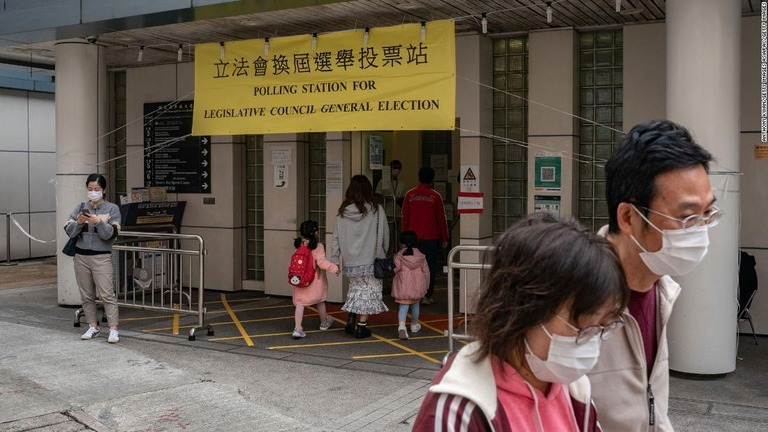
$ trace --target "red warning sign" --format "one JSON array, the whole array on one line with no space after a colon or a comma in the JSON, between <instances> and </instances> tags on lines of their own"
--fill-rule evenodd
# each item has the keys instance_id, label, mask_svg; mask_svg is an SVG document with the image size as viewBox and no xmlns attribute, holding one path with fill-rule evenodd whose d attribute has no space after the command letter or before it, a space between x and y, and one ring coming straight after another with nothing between
<instances>
[{"instance_id":1,"label":"red warning sign","mask_svg":"<svg viewBox=\"0 0 768 432\"><path fill-rule=\"evenodd\" d=\"M476 180L475 174L473 172L471 168L467 168L467 170L463 178L463 180Z\"/></svg>"}]
</instances>

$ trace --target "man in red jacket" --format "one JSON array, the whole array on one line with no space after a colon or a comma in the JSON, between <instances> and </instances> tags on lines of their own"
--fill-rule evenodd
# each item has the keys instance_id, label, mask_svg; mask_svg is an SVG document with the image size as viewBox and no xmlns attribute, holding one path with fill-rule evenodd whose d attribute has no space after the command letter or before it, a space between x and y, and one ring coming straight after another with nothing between
<instances>
[{"instance_id":1,"label":"man in red jacket","mask_svg":"<svg viewBox=\"0 0 768 432\"><path fill-rule=\"evenodd\" d=\"M402 214L402 231L414 231L417 235L421 251L426 257L430 273L429 289L421 303L426 305L432 304L438 255L441 247L446 247L448 243L448 233L443 200L440 194L433 190L431 186L435 176L435 170L430 167L422 167L418 173L420 184L414 188L410 189L405 195Z\"/></svg>"}]
</instances>

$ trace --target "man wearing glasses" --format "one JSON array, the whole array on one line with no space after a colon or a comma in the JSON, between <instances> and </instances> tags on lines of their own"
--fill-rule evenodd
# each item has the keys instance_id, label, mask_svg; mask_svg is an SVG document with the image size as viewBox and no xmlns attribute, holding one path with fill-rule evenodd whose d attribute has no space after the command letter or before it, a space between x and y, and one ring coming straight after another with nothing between
<instances>
[{"instance_id":1,"label":"man wearing glasses","mask_svg":"<svg viewBox=\"0 0 768 432\"><path fill-rule=\"evenodd\" d=\"M717 224L721 214L715 205L707 170L713 155L696 143L685 128L668 120L655 120L636 125L618 145L605 166L607 203L609 212L609 225L598 231L612 242L620 258L631 292L628 308L623 316L624 326L617 329L612 337L602 343L601 354L596 366L589 374L599 419L605 431L673 431L668 416L669 375L666 327L674 303L680 292L680 286L669 277L687 274L704 258L709 243L708 230Z\"/></svg>"}]
</instances>

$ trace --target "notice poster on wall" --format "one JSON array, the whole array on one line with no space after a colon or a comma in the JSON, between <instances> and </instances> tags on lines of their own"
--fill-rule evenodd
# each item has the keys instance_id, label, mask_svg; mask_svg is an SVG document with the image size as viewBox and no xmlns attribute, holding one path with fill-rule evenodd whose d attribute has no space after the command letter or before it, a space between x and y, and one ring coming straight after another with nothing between
<instances>
[{"instance_id":1,"label":"notice poster on wall","mask_svg":"<svg viewBox=\"0 0 768 432\"><path fill-rule=\"evenodd\" d=\"M272 156L271 165L292 165L292 151L291 147L272 147Z\"/></svg>"},{"instance_id":2,"label":"notice poster on wall","mask_svg":"<svg viewBox=\"0 0 768 432\"><path fill-rule=\"evenodd\" d=\"M448 156L444 154L438 155L431 155L431 166L435 171L435 182L444 182L447 180L448 162Z\"/></svg>"},{"instance_id":3,"label":"notice poster on wall","mask_svg":"<svg viewBox=\"0 0 768 432\"><path fill-rule=\"evenodd\" d=\"M288 165L280 164L276 164L278 165L274 165L274 188L288 188Z\"/></svg>"},{"instance_id":4,"label":"notice poster on wall","mask_svg":"<svg viewBox=\"0 0 768 432\"><path fill-rule=\"evenodd\" d=\"M560 154L540 151L536 153L535 157L534 172L534 190L538 192L560 192L562 189L561 176L562 178L562 157Z\"/></svg>"},{"instance_id":5,"label":"notice poster on wall","mask_svg":"<svg viewBox=\"0 0 768 432\"><path fill-rule=\"evenodd\" d=\"M534 195L534 214L538 216L546 214L550 214L558 217L562 214L560 212L561 206L561 196L557 195L550 196L546 195Z\"/></svg>"},{"instance_id":6,"label":"notice poster on wall","mask_svg":"<svg viewBox=\"0 0 768 432\"><path fill-rule=\"evenodd\" d=\"M343 191L343 162L340 160L328 160L326 163L326 196L341 196Z\"/></svg>"},{"instance_id":7,"label":"notice poster on wall","mask_svg":"<svg viewBox=\"0 0 768 432\"><path fill-rule=\"evenodd\" d=\"M381 136L369 136L369 161L371 170L381 170L383 165L383 140Z\"/></svg>"}]
</instances>

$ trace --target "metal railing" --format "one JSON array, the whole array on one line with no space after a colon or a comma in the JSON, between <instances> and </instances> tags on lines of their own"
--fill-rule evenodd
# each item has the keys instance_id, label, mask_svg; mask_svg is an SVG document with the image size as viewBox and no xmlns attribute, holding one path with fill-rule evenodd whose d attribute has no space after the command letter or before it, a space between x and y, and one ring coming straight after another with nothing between
<instances>
[{"instance_id":1,"label":"metal railing","mask_svg":"<svg viewBox=\"0 0 768 432\"><path fill-rule=\"evenodd\" d=\"M115 274L116 299L119 307L126 307L198 316L197 325L189 331L189 340L194 342L196 332L206 327L208 337L214 334L212 326L205 324L204 283L204 257L206 253L202 236L170 233L121 231L113 247L113 265L117 270ZM75 326L79 326L79 317L82 311L78 310L75 314Z\"/></svg>"},{"instance_id":2,"label":"metal railing","mask_svg":"<svg viewBox=\"0 0 768 432\"><path fill-rule=\"evenodd\" d=\"M19 263L11 261L11 229L10 231L12 214L13 213L9 212L6 215L6 261L1 263L0 262L0 266L13 266Z\"/></svg>"},{"instance_id":3,"label":"metal railing","mask_svg":"<svg viewBox=\"0 0 768 432\"><path fill-rule=\"evenodd\" d=\"M462 291L465 308L463 314L463 333L455 333L455 327L454 304L454 270L459 269L459 278L461 281L461 273L467 270L486 270L492 267L490 263L483 262L479 263L461 262L455 262L454 259L459 252L475 252L486 253L494 250L494 246L479 246L462 245L452 248L448 255L447 262L447 268L448 272L447 277L448 325L447 334L448 338L449 348L447 353L443 359L441 364L445 365L447 361L454 352L454 340L471 341L473 338L468 333L469 312L467 290L466 285Z\"/></svg>"}]
</instances>

